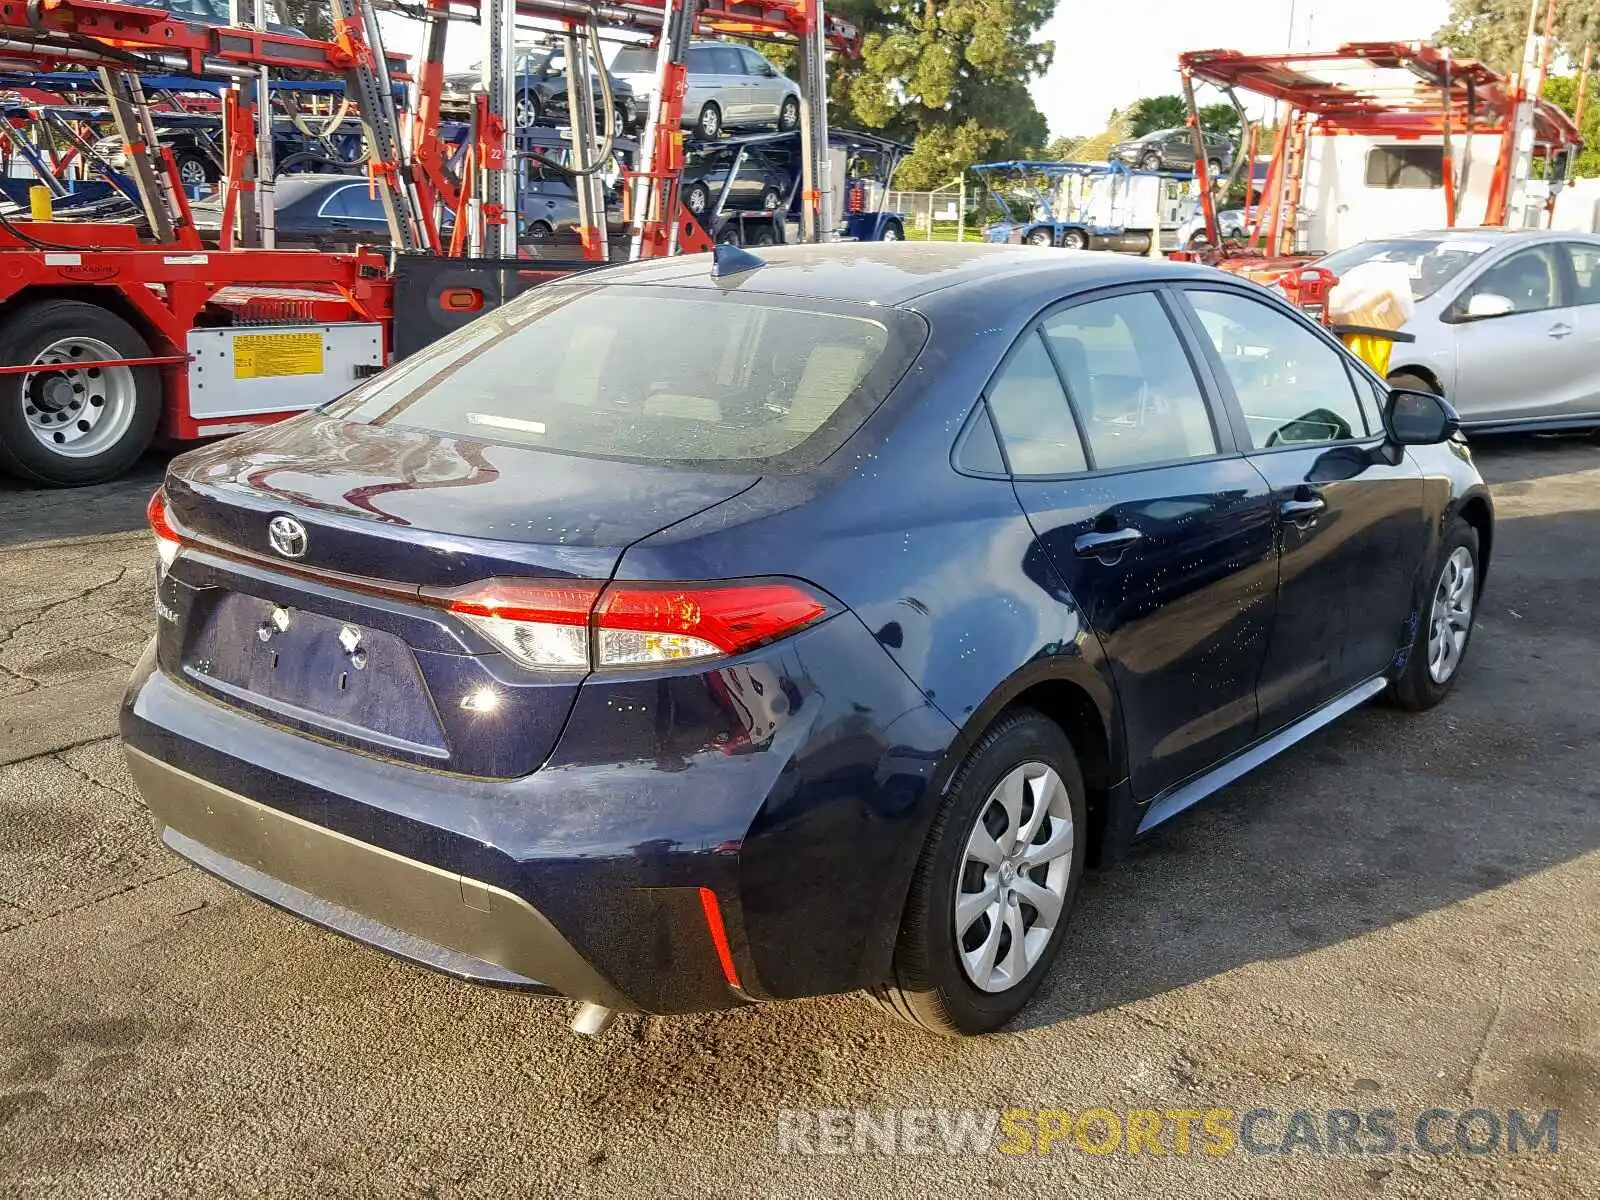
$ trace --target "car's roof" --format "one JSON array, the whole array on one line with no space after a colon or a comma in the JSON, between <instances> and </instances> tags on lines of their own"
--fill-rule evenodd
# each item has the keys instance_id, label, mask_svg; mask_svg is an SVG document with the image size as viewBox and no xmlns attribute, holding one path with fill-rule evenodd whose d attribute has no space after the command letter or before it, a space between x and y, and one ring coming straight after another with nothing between
<instances>
[{"instance_id":1,"label":"car's roof","mask_svg":"<svg viewBox=\"0 0 1600 1200\"><path fill-rule=\"evenodd\" d=\"M735 287L745 291L823 300L890 305L906 304L930 293L1034 276L1044 288L1062 295L1099 284L1144 277L1189 277L1210 274L1207 269L1101 252L1073 251L983 243L842 242L826 244L764 247L751 251L767 264L746 275L715 280L710 277L710 257L694 255L629 263L600 273L608 284L639 284L690 287Z\"/></svg>"},{"instance_id":2,"label":"car's roof","mask_svg":"<svg viewBox=\"0 0 1600 1200\"><path fill-rule=\"evenodd\" d=\"M1555 237L1588 241L1597 240L1597 235L1588 232L1544 229L1521 229L1485 226L1419 230L1414 232L1370 239L1377 242L1422 239L1446 241L1481 241L1486 237L1505 239L1528 240Z\"/></svg>"}]
</instances>

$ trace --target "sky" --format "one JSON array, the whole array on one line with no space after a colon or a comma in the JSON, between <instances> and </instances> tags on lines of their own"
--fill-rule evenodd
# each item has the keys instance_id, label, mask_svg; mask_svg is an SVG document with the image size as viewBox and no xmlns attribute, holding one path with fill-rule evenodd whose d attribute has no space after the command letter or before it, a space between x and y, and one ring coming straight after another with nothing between
<instances>
[{"instance_id":1,"label":"sky","mask_svg":"<svg viewBox=\"0 0 1600 1200\"><path fill-rule=\"evenodd\" d=\"M1039 35L1056 43L1052 69L1031 88L1036 102L1049 124L1052 137L1090 135L1103 129L1111 111L1143 96L1180 92L1176 57L1185 50L1226 49L1267 54L1287 47L1329 49L1348 41L1425 40L1446 20L1448 0L1113 0L1061 0L1055 15ZM1201 95L1201 104L1218 99ZM1289 32L1293 10L1293 41Z\"/></svg>"},{"instance_id":2,"label":"sky","mask_svg":"<svg viewBox=\"0 0 1600 1200\"><path fill-rule=\"evenodd\" d=\"M1219 48L1268 53L1287 47L1329 49L1346 41L1425 40L1445 21L1449 0L1060 0L1056 14L1039 35L1056 43L1053 67L1031 88L1037 105L1048 121L1052 137L1091 135L1103 129L1111 111L1143 96L1179 92L1176 62L1181 51ZM447 41L446 69L463 70L481 57L482 35L476 26L454 23ZM422 47L419 23L386 13L382 18L387 49L415 57ZM1201 104L1218 98L1201 96Z\"/></svg>"}]
</instances>

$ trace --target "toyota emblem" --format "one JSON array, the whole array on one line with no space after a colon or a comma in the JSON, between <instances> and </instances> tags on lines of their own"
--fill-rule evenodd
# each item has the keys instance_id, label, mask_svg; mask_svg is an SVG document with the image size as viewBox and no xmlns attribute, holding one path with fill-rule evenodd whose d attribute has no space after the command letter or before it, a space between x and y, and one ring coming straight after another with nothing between
<instances>
[{"instance_id":1,"label":"toyota emblem","mask_svg":"<svg viewBox=\"0 0 1600 1200\"><path fill-rule=\"evenodd\" d=\"M308 534L303 524L294 518L284 515L272 517L268 527L269 540L273 549L281 555L288 558L297 559L304 556L308 547Z\"/></svg>"}]
</instances>

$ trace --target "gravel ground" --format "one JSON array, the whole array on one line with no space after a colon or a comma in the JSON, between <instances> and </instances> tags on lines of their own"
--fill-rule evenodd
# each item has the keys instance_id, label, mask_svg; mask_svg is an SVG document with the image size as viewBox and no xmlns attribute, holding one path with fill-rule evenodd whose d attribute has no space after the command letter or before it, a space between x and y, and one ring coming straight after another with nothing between
<instances>
[{"instance_id":1,"label":"gravel ground","mask_svg":"<svg viewBox=\"0 0 1600 1200\"><path fill-rule=\"evenodd\" d=\"M119 484L70 494L0 489L0 1196L901 1196L1041 1194L1224 1197L1600 1197L1600 620L1600 447L1576 438L1491 442L1478 451L1499 503L1500 531L1478 632L1461 683L1445 707L1419 717L1368 707L1326 730L1140 844L1130 861L1089 879L1062 958L1024 1029L962 1044L916 1035L848 996L694 1019L623 1018L598 1042L569 1034L569 1004L473 988L372 952L235 893L161 850L137 804L112 733L119 684L150 628L151 558L141 512L160 463ZM1426 1109L1560 1110L1558 1153L1319 1155L1086 1154L1067 1143L1051 1154L779 1154L779 1111L1011 1108L1277 1109L1264 1140L1277 1140L1290 1110L1395 1109L1406 1143L1412 1116Z\"/></svg>"}]
</instances>

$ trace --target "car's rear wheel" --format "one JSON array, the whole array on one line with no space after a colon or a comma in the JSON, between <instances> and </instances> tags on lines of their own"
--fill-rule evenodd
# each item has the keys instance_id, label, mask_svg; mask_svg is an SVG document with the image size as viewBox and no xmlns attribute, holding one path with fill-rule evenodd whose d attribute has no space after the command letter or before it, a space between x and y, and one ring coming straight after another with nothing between
<instances>
[{"instance_id":1,"label":"car's rear wheel","mask_svg":"<svg viewBox=\"0 0 1600 1200\"><path fill-rule=\"evenodd\" d=\"M0 468L29 482L61 486L79 486L111 479L131 467L152 440L164 402L160 377L154 366L76 366L109 360L147 358L152 352L143 337L122 318L93 304L56 299L22 307L0 326L0 363L38 366L36 371L0 376Z\"/></svg>"},{"instance_id":2,"label":"car's rear wheel","mask_svg":"<svg viewBox=\"0 0 1600 1200\"><path fill-rule=\"evenodd\" d=\"M702 108L696 120L695 131L701 138L710 139L718 137L722 131L722 113L716 104L708 102Z\"/></svg>"},{"instance_id":3,"label":"car's rear wheel","mask_svg":"<svg viewBox=\"0 0 1600 1200\"><path fill-rule=\"evenodd\" d=\"M1481 580L1479 535L1474 527L1458 516L1447 524L1440 554L1432 574L1433 586L1426 595L1416 633L1399 674L1391 681L1388 695L1399 707L1416 711L1428 709L1441 702L1458 677L1474 625Z\"/></svg>"},{"instance_id":4,"label":"car's rear wheel","mask_svg":"<svg viewBox=\"0 0 1600 1200\"><path fill-rule=\"evenodd\" d=\"M695 182L685 190L683 198L684 205L697 217L703 217L709 208L710 200L709 188L703 182Z\"/></svg>"},{"instance_id":5,"label":"car's rear wheel","mask_svg":"<svg viewBox=\"0 0 1600 1200\"><path fill-rule=\"evenodd\" d=\"M1216 158L1208 159L1207 168L1210 179L1214 182L1220 181L1223 171L1223 166L1221 160Z\"/></svg>"},{"instance_id":6,"label":"car's rear wheel","mask_svg":"<svg viewBox=\"0 0 1600 1200\"><path fill-rule=\"evenodd\" d=\"M1084 868L1086 815L1083 779L1072 746L1059 727L1036 711L1020 707L1001 718L969 753L953 779L931 829L911 886L894 955L893 980L871 992L879 1004L897 1017L930 1031L951 1036L995 1031L1016 1016L1037 989L1058 950Z\"/></svg>"},{"instance_id":7,"label":"car's rear wheel","mask_svg":"<svg viewBox=\"0 0 1600 1200\"><path fill-rule=\"evenodd\" d=\"M765 211L775 210L780 206L782 198L780 192L775 188L767 188L762 195L760 205L761 209Z\"/></svg>"},{"instance_id":8,"label":"car's rear wheel","mask_svg":"<svg viewBox=\"0 0 1600 1200\"><path fill-rule=\"evenodd\" d=\"M1164 166L1161 154L1157 152L1149 152L1143 156L1140 162L1140 166L1144 169L1149 170L1159 170Z\"/></svg>"}]
</instances>

